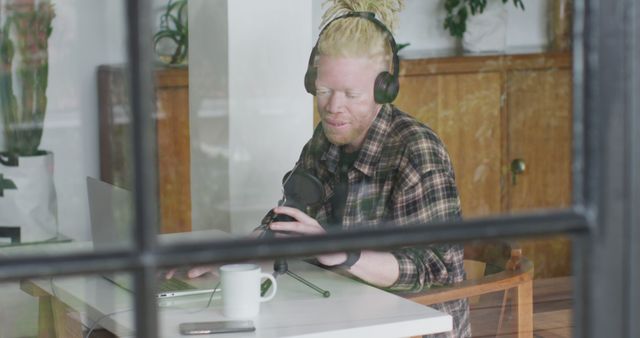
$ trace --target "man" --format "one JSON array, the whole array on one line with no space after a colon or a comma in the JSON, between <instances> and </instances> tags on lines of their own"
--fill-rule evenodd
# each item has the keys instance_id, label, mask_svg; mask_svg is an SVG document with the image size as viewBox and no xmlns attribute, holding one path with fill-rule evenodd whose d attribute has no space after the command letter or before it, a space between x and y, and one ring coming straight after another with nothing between
<instances>
[{"instance_id":1,"label":"man","mask_svg":"<svg viewBox=\"0 0 640 338\"><path fill-rule=\"evenodd\" d=\"M300 155L298 166L319 178L324 187L326 199L319 209L310 214L294 208L282 206L274 209L275 213L292 217L295 221L283 222L274 221L268 225L271 230L292 235L319 235L335 229L371 228L391 224L397 226L422 225L435 221L460 218L460 206L453 170L447 153L442 142L432 130L389 104L395 96L385 98L376 87L381 73L387 72L395 56L395 42L386 27L374 18L389 16L386 12L369 15L365 13L369 8L358 7L362 1L334 1L334 6L325 13L325 26L312 53L307 77L307 90L316 96L321 122ZM329 267L340 267L367 283L394 291L419 290L426 287L463 281L463 250L460 245L442 244L423 247L404 248L388 252L369 250L354 252L340 252L315 256L319 263ZM433 306L454 315L454 337L470 336L467 302L461 300ZM397 81L397 69L393 69L392 80ZM397 1L380 1L387 4L402 4Z\"/></svg>"},{"instance_id":2,"label":"man","mask_svg":"<svg viewBox=\"0 0 640 338\"><path fill-rule=\"evenodd\" d=\"M316 96L321 122L316 128L311 139L302 150L297 167L317 177L322 183L326 198L318 209L307 214L295 208L283 206L273 209L274 214L291 216L293 221L274 221L269 213L260 228L269 227L277 236L320 235L333 230L378 227L382 225L404 226L421 225L436 221L460 218L460 205L452 167L443 143L432 130L390 104L398 93L398 61L395 43L389 29L402 5L402 0L375 1L335 0L324 16L324 28L311 54L305 82L308 91ZM319 263L328 267L342 268L367 283L394 291L420 290L425 287L455 283L463 280L463 250L460 245L441 244L421 247L402 248L388 252L369 250L324 254L316 256ZM464 299L433 306L454 316L453 337L470 337L467 303ZM190 277L209 271L205 269L190 271Z\"/></svg>"}]
</instances>

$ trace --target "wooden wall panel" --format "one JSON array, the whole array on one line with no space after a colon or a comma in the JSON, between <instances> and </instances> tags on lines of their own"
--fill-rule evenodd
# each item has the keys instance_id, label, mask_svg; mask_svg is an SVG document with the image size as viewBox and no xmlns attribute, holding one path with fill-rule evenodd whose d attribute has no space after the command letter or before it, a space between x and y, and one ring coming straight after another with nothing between
<instances>
[{"instance_id":1,"label":"wooden wall panel","mask_svg":"<svg viewBox=\"0 0 640 338\"><path fill-rule=\"evenodd\" d=\"M437 131L448 148L454 163L465 217L483 216L489 214L527 212L543 209L569 207L571 203L571 61L569 53L549 53L544 54L453 57L413 60L402 60L400 96L396 102L398 106L413 114ZM571 273L571 246L568 238L556 236L552 238L531 239L517 242L523 249L523 254L533 261L537 278L567 275ZM484 242L465 246L465 254L500 255L501 249ZM517 177L516 185L512 185L512 177L509 169L512 160L517 158L525 160L527 168L524 174ZM491 176L480 183L470 178L476 177L474 170L481 171L483 159L491 163ZM492 130L492 138L474 138L470 133Z\"/></svg>"},{"instance_id":2,"label":"wooden wall panel","mask_svg":"<svg viewBox=\"0 0 640 338\"><path fill-rule=\"evenodd\" d=\"M452 159L461 200L464 217L489 215L501 212L500 172L501 154L501 117L500 113L501 75L495 71L488 73L461 74L401 77L401 92L395 103L398 108L414 116L420 121L431 127L443 140Z\"/></svg>"}]
</instances>

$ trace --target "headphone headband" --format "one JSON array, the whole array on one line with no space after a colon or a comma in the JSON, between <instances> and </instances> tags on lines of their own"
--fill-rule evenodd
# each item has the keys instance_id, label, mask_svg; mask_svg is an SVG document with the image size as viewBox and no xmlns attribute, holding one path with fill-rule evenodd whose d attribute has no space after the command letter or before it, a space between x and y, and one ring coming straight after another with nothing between
<instances>
[{"instance_id":1,"label":"headphone headband","mask_svg":"<svg viewBox=\"0 0 640 338\"><path fill-rule=\"evenodd\" d=\"M386 33L392 52L392 73L385 71L380 73L375 80L374 89L374 98L377 103L390 103L395 99L398 93L399 89L398 72L399 74L399 60L397 46L392 33L387 26L375 17L375 13L371 12L355 11L338 16L327 23L321 30L317 41L312 50L309 60L307 71L305 75L305 88L310 94L315 95L316 91L315 85L315 81L317 77L317 70L315 66L315 60L320 38L326 29L334 22L341 19L353 17L357 17L369 20Z\"/></svg>"}]
</instances>

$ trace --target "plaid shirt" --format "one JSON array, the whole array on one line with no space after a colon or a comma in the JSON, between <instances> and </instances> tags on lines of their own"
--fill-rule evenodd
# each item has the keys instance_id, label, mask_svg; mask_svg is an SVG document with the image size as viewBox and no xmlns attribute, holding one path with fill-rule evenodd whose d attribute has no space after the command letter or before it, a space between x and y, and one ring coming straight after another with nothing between
<instances>
[{"instance_id":1,"label":"plaid shirt","mask_svg":"<svg viewBox=\"0 0 640 338\"><path fill-rule=\"evenodd\" d=\"M357 159L348 173L348 192L341 229L373 228L386 224L393 224L398 227L460 218L461 212L453 169L443 143L431 129L390 105L384 105L370 127ZM400 271L398 280L389 288L393 291L419 291L423 288L460 282L464 279L463 260L463 247L458 244L437 244L420 247L402 248L392 252L399 264ZM340 153L339 147L330 143L320 123L315 130L312 139L305 145L300 156L299 165L320 179L324 186L326 201L316 210L308 210L310 215L330 229L327 220L332 213L330 200L333 194L333 188L338 179L337 170ZM465 299L431 306L453 315L454 329L452 335L437 335L447 337L466 337L471 335L468 317L468 305Z\"/></svg>"}]
</instances>

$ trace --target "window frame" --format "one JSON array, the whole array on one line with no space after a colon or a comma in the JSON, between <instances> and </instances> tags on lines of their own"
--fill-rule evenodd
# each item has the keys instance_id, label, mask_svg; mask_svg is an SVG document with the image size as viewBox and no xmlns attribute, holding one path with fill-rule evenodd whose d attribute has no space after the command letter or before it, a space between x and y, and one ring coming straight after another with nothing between
<instances>
[{"instance_id":1,"label":"window frame","mask_svg":"<svg viewBox=\"0 0 640 338\"><path fill-rule=\"evenodd\" d=\"M574 0L573 53L573 205L568 209L550 210L523 215L508 215L443 223L427 227L411 227L400 232L388 229L332 234L326 236L291 239L220 241L186 245L159 246L156 240L157 198L154 123L151 118L153 93L151 65L153 59L151 42L145 37L152 36L152 0L126 1L132 125L135 209L134 246L125 250L80 253L52 256L0 257L0 281L30 277L119 271L132 272L135 278L135 309L136 335L140 337L158 337L156 296L153 292L156 269L189 260L195 262L219 262L304 255L356 248L383 248L432 242L487 238L563 234L571 236L573 245L575 337L640 336L640 324L634 319L640 312L640 293L632 285L640 285L640 248L633 244L640 242L639 215L640 193L640 119L637 115L640 73L634 61L640 59L639 34L640 6L633 0L625 0L611 4L603 0ZM603 286L610 290L605 296L600 295Z\"/></svg>"}]
</instances>

